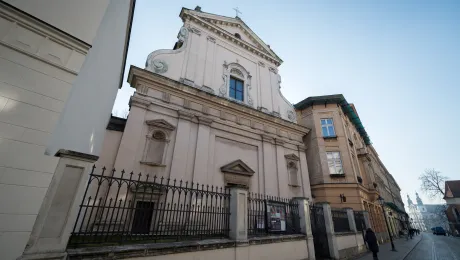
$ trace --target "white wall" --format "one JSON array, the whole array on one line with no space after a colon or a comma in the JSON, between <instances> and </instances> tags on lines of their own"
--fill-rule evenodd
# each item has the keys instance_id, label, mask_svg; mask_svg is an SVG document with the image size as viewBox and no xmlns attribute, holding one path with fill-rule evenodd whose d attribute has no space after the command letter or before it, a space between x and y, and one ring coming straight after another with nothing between
<instances>
[{"instance_id":1,"label":"white wall","mask_svg":"<svg viewBox=\"0 0 460 260\"><path fill-rule=\"evenodd\" d=\"M20 12L14 10L0 3L0 259L4 260L15 259L20 256L26 244L57 164L58 158L44 155L44 151L65 104L74 81L82 65L90 46L64 34ZM81 25L71 17L82 17L81 13L92 14L85 18L85 28L78 31L69 28L68 32L77 34L77 37L84 37L84 41L91 42L98 24L103 15L101 1L92 8L87 1L77 8L69 1L12 1L8 2L26 10L31 10L36 15L62 29L68 24L77 28Z\"/></svg>"},{"instance_id":2,"label":"white wall","mask_svg":"<svg viewBox=\"0 0 460 260\"><path fill-rule=\"evenodd\" d=\"M95 36L100 23L110 0L41 0L37 1L23 0L6 0L4 1L27 13L87 43L91 44Z\"/></svg>"}]
</instances>

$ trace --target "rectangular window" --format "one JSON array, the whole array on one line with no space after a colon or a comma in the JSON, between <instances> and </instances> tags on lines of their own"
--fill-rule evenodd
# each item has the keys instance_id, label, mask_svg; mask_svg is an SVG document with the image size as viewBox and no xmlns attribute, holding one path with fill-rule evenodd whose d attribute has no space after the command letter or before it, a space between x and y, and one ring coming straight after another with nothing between
<instances>
[{"instance_id":1,"label":"rectangular window","mask_svg":"<svg viewBox=\"0 0 460 260\"><path fill-rule=\"evenodd\" d=\"M243 100L244 88L244 83L243 81L233 77L230 77L230 83L229 96L234 99L241 101L245 101Z\"/></svg>"},{"instance_id":2,"label":"rectangular window","mask_svg":"<svg viewBox=\"0 0 460 260\"><path fill-rule=\"evenodd\" d=\"M326 119L321 119L321 124L323 137L334 137L336 136L332 118L328 118Z\"/></svg>"},{"instance_id":3,"label":"rectangular window","mask_svg":"<svg viewBox=\"0 0 460 260\"><path fill-rule=\"evenodd\" d=\"M330 174L344 174L343 169L342 162L340 156L340 152L327 152L328 167L329 167Z\"/></svg>"}]
</instances>

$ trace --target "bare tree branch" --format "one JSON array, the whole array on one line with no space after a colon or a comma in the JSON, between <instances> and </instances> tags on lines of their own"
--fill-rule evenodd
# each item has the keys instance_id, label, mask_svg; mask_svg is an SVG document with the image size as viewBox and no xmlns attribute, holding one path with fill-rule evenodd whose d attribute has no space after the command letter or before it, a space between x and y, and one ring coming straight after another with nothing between
<instances>
[{"instance_id":1,"label":"bare tree branch","mask_svg":"<svg viewBox=\"0 0 460 260\"><path fill-rule=\"evenodd\" d=\"M441 172L434 169L426 169L423 174L422 173L419 177L420 182L421 180L421 188L424 193L429 197L432 199L441 196L443 197L445 194L444 195L445 182L448 178L445 176L441 175Z\"/></svg>"}]
</instances>

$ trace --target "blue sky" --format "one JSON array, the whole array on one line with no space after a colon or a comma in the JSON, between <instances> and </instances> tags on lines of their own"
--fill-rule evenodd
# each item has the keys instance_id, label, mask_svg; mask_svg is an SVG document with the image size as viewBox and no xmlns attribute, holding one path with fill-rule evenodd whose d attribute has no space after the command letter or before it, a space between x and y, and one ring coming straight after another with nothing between
<instances>
[{"instance_id":1,"label":"blue sky","mask_svg":"<svg viewBox=\"0 0 460 260\"><path fill-rule=\"evenodd\" d=\"M203 11L228 16L235 16L234 7L239 7L243 21L285 61L279 68L282 79L282 93L294 104L309 96L343 93L350 103L355 104L361 119L381 159L400 185L404 202L408 192L415 202L415 191L420 191L418 177L425 168L435 168L451 179L460 179L460 172L455 162L460 159L458 154L460 119L457 102L460 98L460 1L253 1L172 1L161 1L137 0L124 80L131 64L143 68L147 55L156 49L172 49L182 22L178 16L182 6L192 9L199 4ZM125 83L119 93L113 110L120 113L128 109L128 100L134 91ZM429 199L422 195L423 202L430 203Z\"/></svg>"}]
</instances>

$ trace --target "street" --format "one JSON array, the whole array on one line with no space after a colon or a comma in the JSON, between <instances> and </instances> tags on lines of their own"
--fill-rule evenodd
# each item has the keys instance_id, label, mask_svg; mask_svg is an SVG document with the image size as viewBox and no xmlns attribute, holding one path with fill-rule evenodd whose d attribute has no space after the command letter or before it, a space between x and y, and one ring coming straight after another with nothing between
<instances>
[{"instance_id":1,"label":"street","mask_svg":"<svg viewBox=\"0 0 460 260\"><path fill-rule=\"evenodd\" d=\"M456 237L438 236L428 233L424 233L422 239L416 246L404 259L411 260L426 260L430 259L435 260L460 260L460 238Z\"/></svg>"},{"instance_id":2,"label":"street","mask_svg":"<svg viewBox=\"0 0 460 260\"><path fill-rule=\"evenodd\" d=\"M379 251L378 256L380 260L460 260L460 238L458 237L437 236L430 233L423 233L420 235L416 236L412 239L407 240L404 238L396 239L394 242L397 252L392 252L390 243L383 244L379 246ZM363 256L356 258L360 260L372 260L372 253L368 253Z\"/></svg>"}]
</instances>

